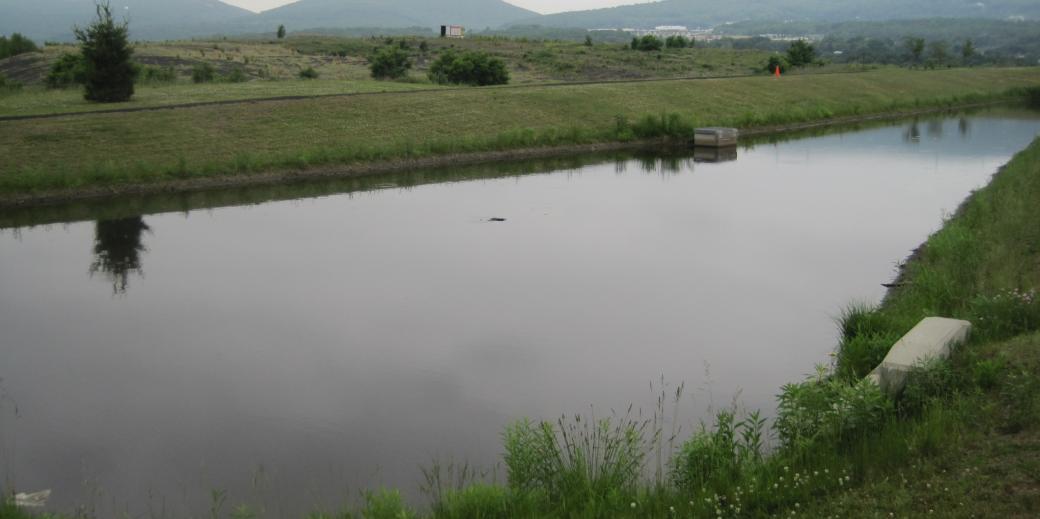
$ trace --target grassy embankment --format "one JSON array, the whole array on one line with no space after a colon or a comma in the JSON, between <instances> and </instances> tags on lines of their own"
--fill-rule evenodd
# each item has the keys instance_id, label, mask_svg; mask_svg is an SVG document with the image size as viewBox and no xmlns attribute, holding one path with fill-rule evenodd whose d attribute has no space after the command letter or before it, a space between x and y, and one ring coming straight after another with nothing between
<instances>
[{"instance_id":1,"label":"grassy embankment","mask_svg":"<svg viewBox=\"0 0 1040 519\"><path fill-rule=\"evenodd\" d=\"M271 42L252 40L146 42L136 44L134 59L140 66L173 70L173 81L140 82L134 100L123 106L136 108L190 103L292 96L308 96L440 88L426 77L430 63L450 48L487 52L506 62L514 84L536 84L561 82L704 77L763 74L768 53L762 51L700 48L668 49L651 54L606 44L587 46L575 42L531 41L501 38L471 38L464 40L413 37L379 38L354 38L302 35ZM79 88L48 90L43 85L49 69L62 54L79 52L73 45L49 45L39 51L0 61L0 74L25 86L15 95L0 95L0 117L97 111L113 107L84 101ZM405 46L414 66L406 78L398 81L373 81L370 76L368 56L391 40L393 46ZM192 68L203 63L215 69L214 83L192 84ZM806 69L806 73L859 70L864 67L831 66ZM305 69L317 70L319 80L301 80L298 73ZM239 83L226 80L233 71L239 73Z\"/></svg>"},{"instance_id":2,"label":"grassy embankment","mask_svg":"<svg viewBox=\"0 0 1040 519\"><path fill-rule=\"evenodd\" d=\"M598 422L562 420L558 423L517 422L503 434L507 483L498 486L469 481L459 486L449 472L428 470L432 507L424 513L410 510L395 491L369 493L358 515L344 512L335 517L395 518L630 517L920 517L1035 517L1040 510L1040 288L1040 151L1040 139L1009 162L987 187L975 193L905 266L901 284L878 308L852 307L842 318L843 338L832 367L821 367L816 377L783 387L776 424L770 432L757 415L725 410L675 449L662 421L615 418ZM860 379L899 335L929 314L965 318L975 323L974 336L947 361L919 367L896 402ZM252 517L261 512L242 507L214 515ZM779 441L775 451L764 453L765 438L772 433ZM6 507L0 516L21 519L28 515Z\"/></svg>"},{"instance_id":3,"label":"grassy embankment","mask_svg":"<svg viewBox=\"0 0 1040 519\"><path fill-rule=\"evenodd\" d=\"M780 80L764 77L687 81L469 89L238 104L131 113L81 115L51 119L0 122L0 198L51 190L75 190L210 178L236 181L253 174L276 170L295 172L318 166L341 170L344 166L478 152L630 141L659 137L687 138L694 126L717 125L751 128L900 111L947 107L1008 98L1018 90L1040 84L1040 68L927 71L881 70L857 74L791 76Z\"/></svg>"}]
</instances>

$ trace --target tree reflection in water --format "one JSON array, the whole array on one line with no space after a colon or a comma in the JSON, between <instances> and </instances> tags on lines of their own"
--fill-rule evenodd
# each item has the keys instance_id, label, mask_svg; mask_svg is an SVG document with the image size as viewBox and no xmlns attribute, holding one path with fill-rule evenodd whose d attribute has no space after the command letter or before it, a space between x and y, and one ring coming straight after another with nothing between
<instances>
[{"instance_id":1,"label":"tree reflection in water","mask_svg":"<svg viewBox=\"0 0 1040 519\"><path fill-rule=\"evenodd\" d=\"M142 233L151 230L141 216L114 220L100 220L96 222L94 250L94 261L90 268L90 275L101 272L112 282L114 294L126 293L129 277L132 272L143 274L140 257L140 253L147 251L142 242Z\"/></svg>"}]
</instances>

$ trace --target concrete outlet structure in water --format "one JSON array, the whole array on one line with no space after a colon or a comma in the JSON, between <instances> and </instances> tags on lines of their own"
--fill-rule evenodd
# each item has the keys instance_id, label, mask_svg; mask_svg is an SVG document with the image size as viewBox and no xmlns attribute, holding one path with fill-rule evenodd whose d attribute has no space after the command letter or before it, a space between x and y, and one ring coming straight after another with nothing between
<instances>
[{"instance_id":1,"label":"concrete outlet structure in water","mask_svg":"<svg viewBox=\"0 0 1040 519\"><path fill-rule=\"evenodd\" d=\"M736 146L738 140L739 132L736 128L709 127L695 129L694 134L694 146L699 147L716 147L716 148Z\"/></svg>"},{"instance_id":2,"label":"concrete outlet structure in water","mask_svg":"<svg viewBox=\"0 0 1040 519\"><path fill-rule=\"evenodd\" d=\"M967 321L935 317L930 317L923 320L897 342L891 349L881 364L866 377L880 386L882 390L891 396L896 396L904 389L909 372L915 367L934 359L946 359L950 354L953 347L966 341L973 325Z\"/></svg>"}]
</instances>

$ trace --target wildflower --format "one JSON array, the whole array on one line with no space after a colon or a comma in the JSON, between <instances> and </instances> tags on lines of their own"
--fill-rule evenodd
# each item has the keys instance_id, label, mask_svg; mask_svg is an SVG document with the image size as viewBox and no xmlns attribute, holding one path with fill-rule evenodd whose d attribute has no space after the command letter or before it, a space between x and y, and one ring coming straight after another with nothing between
<instances>
[{"instance_id":1,"label":"wildflower","mask_svg":"<svg viewBox=\"0 0 1040 519\"><path fill-rule=\"evenodd\" d=\"M674 506L670 506L669 509L669 510L673 515L676 511Z\"/></svg>"},{"instance_id":2,"label":"wildflower","mask_svg":"<svg viewBox=\"0 0 1040 519\"><path fill-rule=\"evenodd\" d=\"M637 506L636 502L631 502L630 506L631 506L632 509L635 509Z\"/></svg>"}]
</instances>

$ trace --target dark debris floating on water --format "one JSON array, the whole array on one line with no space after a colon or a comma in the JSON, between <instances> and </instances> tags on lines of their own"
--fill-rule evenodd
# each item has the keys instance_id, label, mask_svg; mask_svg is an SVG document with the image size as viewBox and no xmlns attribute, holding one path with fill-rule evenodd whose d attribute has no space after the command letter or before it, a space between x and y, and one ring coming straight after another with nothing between
<instances>
[{"instance_id":1,"label":"dark debris floating on water","mask_svg":"<svg viewBox=\"0 0 1040 519\"><path fill-rule=\"evenodd\" d=\"M487 219L488 222L503 222L507 221L506 218L494 217Z\"/></svg>"}]
</instances>

